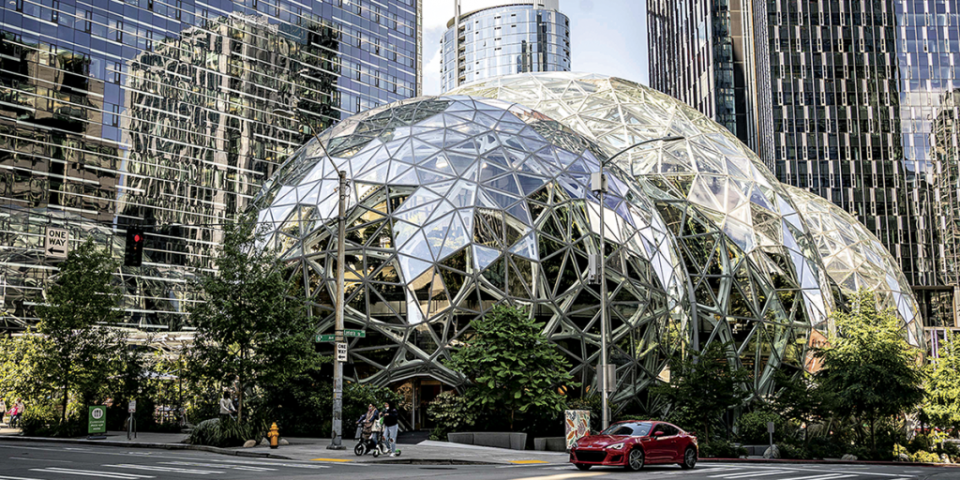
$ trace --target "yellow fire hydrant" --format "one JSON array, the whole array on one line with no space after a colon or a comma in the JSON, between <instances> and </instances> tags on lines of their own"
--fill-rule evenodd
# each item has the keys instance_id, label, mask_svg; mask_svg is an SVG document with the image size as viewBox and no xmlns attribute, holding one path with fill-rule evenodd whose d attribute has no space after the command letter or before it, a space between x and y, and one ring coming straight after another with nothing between
<instances>
[{"instance_id":1,"label":"yellow fire hydrant","mask_svg":"<svg viewBox=\"0 0 960 480\"><path fill-rule=\"evenodd\" d=\"M273 423L267 435L269 439L271 449L277 449L279 444L279 431L276 423Z\"/></svg>"}]
</instances>

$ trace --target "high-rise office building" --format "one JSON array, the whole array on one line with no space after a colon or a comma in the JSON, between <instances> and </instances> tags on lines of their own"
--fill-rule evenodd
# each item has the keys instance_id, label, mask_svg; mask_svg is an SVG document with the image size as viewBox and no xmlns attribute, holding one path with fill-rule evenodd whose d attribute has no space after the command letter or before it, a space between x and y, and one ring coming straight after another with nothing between
<instances>
[{"instance_id":1,"label":"high-rise office building","mask_svg":"<svg viewBox=\"0 0 960 480\"><path fill-rule=\"evenodd\" d=\"M503 75L527 72L570 71L570 38L568 17L559 11L559 0L529 0L467 1L467 8L475 8L464 12L463 0L455 0L455 15L447 24L447 29L441 40L441 91L445 92L466 83Z\"/></svg>"},{"instance_id":2,"label":"high-rise office building","mask_svg":"<svg viewBox=\"0 0 960 480\"><path fill-rule=\"evenodd\" d=\"M143 267L122 268L129 325L142 327L181 328L191 296L185 282L189 271L211 268L210 248L220 242L221 226L242 212L270 174L314 133L357 112L417 95L421 87L421 0L242 0L131 0L120 2L71 0L47 1L18 0L0 5L0 299L6 315L0 318L0 328L21 328L35 320L32 307L53 267L42 251L45 228L63 226L71 231L74 242L90 235L122 254L122 244L109 239L105 231L122 238L127 226L143 226L148 234Z\"/></svg>"},{"instance_id":3,"label":"high-rise office building","mask_svg":"<svg viewBox=\"0 0 960 480\"><path fill-rule=\"evenodd\" d=\"M957 164L956 100L951 100L960 83L960 8L959 0L839 0L812 2L729 0L648 0L649 39L651 44L650 71L651 85L692 105L728 127L757 152L783 182L817 193L858 217L900 261L904 273L915 289L927 326L957 326L958 245L959 218L941 205L944 198L957 198Z\"/></svg>"}]
</instances>

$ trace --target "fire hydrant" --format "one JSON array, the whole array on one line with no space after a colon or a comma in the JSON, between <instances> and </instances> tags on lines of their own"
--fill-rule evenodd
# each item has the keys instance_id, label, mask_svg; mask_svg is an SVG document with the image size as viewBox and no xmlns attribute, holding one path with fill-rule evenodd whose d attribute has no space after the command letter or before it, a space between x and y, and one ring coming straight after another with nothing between
<instances>
[{"instance_id":1,"label":"fire hydrant","mask_svg":"<svg viewBox=\"0 0 960 480\"><path fill-rule=\"evenodd\" d=\"M278 428L276 424L277 423L273 423L267 435L269 439L271 449L277 449L279 444L279 437L280 437Z\"/></svg>"}]
</instances>

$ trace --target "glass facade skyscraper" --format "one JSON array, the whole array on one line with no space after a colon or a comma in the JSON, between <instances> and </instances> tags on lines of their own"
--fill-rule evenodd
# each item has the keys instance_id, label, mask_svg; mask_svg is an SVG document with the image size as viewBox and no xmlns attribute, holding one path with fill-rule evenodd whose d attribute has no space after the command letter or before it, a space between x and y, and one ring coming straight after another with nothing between
<instances>
[{"instance_id":1,"label":"glass facade skyscraper","mask_svg":"<svg viewBox=\"0 0 960 480\"><path fill-rule=\"evenodd\" d=\"M956 0L821 0L809 2L730 0L648 0L651 50L651 82L654 87L679 98L715 118L755 149L783 182L814 192L855 215L898 259L919 300L927 327L957 327L958 232L957 119L955 95L960 83L960 3Z\"/></svg>"},{"instance_id":2,"label":"glass facade skyscraper","mask_svg":"<svg viewBox=\"0 0 960 480\"><path fill-rule=\"evenodd\" d=\"M569 19L559 11L559 0L541 0L501 1L496 5L467 12L462 12L461 0L455 0L456 15L449 21L441 42L441 91L445 92L463 84L503 75L527 72L570 71L570 44Z\"/></svg>"},{"instance_id":3,"label":"glass facade skyscraper","mask_svg":"<svg viewBox=\"0 0 960 480\"><path fill-rule=\"evenodd\" d=\"M220 226L242 212L272 172L313 134L357 112L417 95L421 85L421 0L331 0L300 2L292 0L129 0L125 2L98 0L17 0L0 6L0 285L5 312L0 328L20 328L34 321L33 306L47 277L55 270L42 253L44 228L66 226L78 241L92 232L120 256L122 244L105 240L106 231L121 237L129 225L146 227L145 267L122 270L130 326L182 328L186 306L193 300L184 280L190 270L210 268L210 247L220 242Z\"/></svg>"}]
</instances>

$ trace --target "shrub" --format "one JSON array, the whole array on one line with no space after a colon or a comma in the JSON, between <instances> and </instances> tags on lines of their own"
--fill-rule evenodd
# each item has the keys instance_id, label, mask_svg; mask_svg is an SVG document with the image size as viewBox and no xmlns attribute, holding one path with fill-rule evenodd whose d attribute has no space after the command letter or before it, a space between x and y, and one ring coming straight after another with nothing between
<instances>
[{"instance_id":1,"label":"shrub","mask_svg":"<svg viewBox=\"0 0 960 480\"><path fill-rule=\"evenodd\" d=\"M239 423L232 419L211 419L198 423L187 441L194 445L204 445L218 447L235 447L240 446L247 440L253 439L257 440L261 437L264 429L249 423Z\"/></svg>"},{"instance_id":2,"label":"shrub","mask_svg":"<svg viewBox=\"0 0 960 480\"><path fill-rule=\"evenodd\" d=\"M936 454L924 450L920 450L911 455L911 461L915 462L926 463L940 463L940 458Z\"/></svg>"},{"instance_id":3,"label":"shrub","mask_svg":"<svg viewBox=\"0 0 960 480\"><path fill-rule=\"evenodd\" d=\"M748 453L746 449L724 440L714 440L710 442L700 445L700 456L704 458L738 458L742 456L746 456Z\"/></svg>"},{"instance_id":4,"label":"shrub","mask_svg":"<svg viewBox=\"0 0 960 480\"><path fill-rule=\"evenodd\" d=\"M452 432L469 430L474 426L478 416L477 411L468 407L465 398L452 391L441 392L428 406L427 415L436 425L430 437L433 440L446 441L447 433Z\"/></svg>"},{"instance_id":5,"label":"shrub","mask_svg":"<svg viewBox=\"0 0 960 480\"><path fill-rule=\"evenodd\" d=\"M67 417L65 422L60 421L61 417L59 409L51 405L38 405L26 410L21 420L21 431L26 436L71 437L77 437L87 434L87 416L76 413Z\"/></svg>"},{"instance_id":6,"label":"shrub","mask_svg":"<svg viewBox=\"0 0 960 480\"><path fill-rule=\"evenodd\" d=\"M768 411L756 410L740 416L737 422L737 437L742 443L751 444L767 444L769 441L769 435L767 432L767 422L774 422L777 436L782 436L784 432L784 421L780 415Z\"/></svg>"},{"instance_id":7,"label":"shrub","mask_svg":"<svg viewBox=\"0 0 960 480\"><path fill-rule=\"evenodd\" d=\"M942 452L947 454L952 458L960 456L960 447L956 443L950 442L944 442Z\"/></svg>"},{"instance_id":8,"label":"shrub","mask_svg":"<svg viewBox=\"0 0 960 480\"><path fill-rule=\"evenodd\" d=\"M787 443L780 443L776 445L779 450L781 459L807 459L806 453L804 451L802 447L797 446Z\"/></svg>"}]
</instances>

